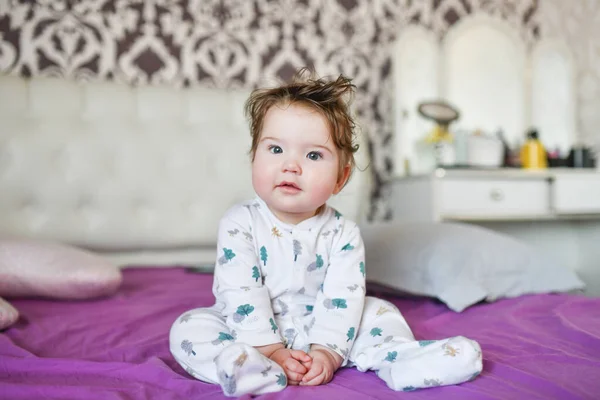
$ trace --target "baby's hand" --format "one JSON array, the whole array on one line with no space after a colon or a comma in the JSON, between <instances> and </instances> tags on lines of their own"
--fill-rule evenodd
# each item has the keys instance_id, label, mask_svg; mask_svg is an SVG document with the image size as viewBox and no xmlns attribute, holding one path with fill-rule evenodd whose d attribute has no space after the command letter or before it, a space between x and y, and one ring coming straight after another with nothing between
<instances>
[{"instance_id":1,"label":"baby's hand","mask_svg":"<svg viewBox=\"0 0 600 400\"><path fill-rule=\"evenodd\" d=\"M309 370L302 379L299 385L314 386L329 383L332 379L336 370L338 369L342 361L341 357L337 354L325 349L321 346L317 346L313 345L313 349L309 352L309 356L312 357L312 364Z\"/></svg>"},{"instance_id":2,"label":"baby's hand","mask_svg":"<svg viewBox=\"0 0 600 400\"><path fill-rule=\"evenodd\" d=\"M303 351L299 350L293 350L284 348L280 348L271 354L270 359L274 361L282 367L287 376L289 385L298 385L304 377L304 375L312 365L312 358Z\"/></svg>"}]
</instances>

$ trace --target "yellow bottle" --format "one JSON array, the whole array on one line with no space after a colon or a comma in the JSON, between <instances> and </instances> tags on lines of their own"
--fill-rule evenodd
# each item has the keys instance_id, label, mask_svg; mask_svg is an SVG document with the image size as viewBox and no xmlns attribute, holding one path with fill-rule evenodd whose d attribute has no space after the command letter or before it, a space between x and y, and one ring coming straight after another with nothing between
<instances>
[{"instance_id":1,"label":"yellow bottle","mask_svg":"<svg viewBox=\"0 0 600 400\"><path fill-rule=\"evenodd\" d=\"M537 131L533 130L528 132L526 141L521 149L520 158L523 168L528 169L543 169L547 168L547 157L546 152L542 144L539 140Z\"/></svg>"}]
</instances>

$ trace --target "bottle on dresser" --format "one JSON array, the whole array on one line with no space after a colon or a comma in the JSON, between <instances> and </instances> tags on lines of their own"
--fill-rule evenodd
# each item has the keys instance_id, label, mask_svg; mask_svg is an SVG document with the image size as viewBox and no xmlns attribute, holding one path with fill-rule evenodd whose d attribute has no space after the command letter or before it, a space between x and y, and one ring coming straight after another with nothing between
<instances>
[{"instance_id":1,"label":"bottle on dresser","mask_svg":"<svg viewBox=\"0 0 600 400\"><path fill-rule=\"evenodd\" d=\"M547 168L548 164L546 151L539 138L537 130L533 129L527 132L527 139L521 148L520 157L522 167L526 169L543 169Z\"/></svg>"}]
</instances>

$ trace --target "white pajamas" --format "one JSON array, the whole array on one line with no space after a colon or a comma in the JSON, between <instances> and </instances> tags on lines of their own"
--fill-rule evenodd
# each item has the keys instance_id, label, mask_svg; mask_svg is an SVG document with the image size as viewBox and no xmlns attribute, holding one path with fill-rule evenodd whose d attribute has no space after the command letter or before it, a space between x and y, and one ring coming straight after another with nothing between
<instances>
[{"instance_id":1,"label":"white pajamas","mask_svg":"<svg viewBox=\"0 0 600 400\"><path fill-rule=\"evenodd\" d=\"M216 304L209 308L200 308L186 312L175 321L170 331L170 349L175 359L193 376L203 381L221 384L226 395L258 394L282 390L287 384L285 374L280 366L260 354L254 347L282 342L288 347L307 351L312 343L329 347L343 357L343 365L356 367L362 371L373 369L394 390L404 390L460 383L473 378L481 371L481 352L477 342L461 337L437 341L416 341L404 318L391 303L365 296L364 248L359 227L328 206L319 214L296 225L285 224L274 216L259 197L234 207L222 219L219 227L218 250L213 287Z\"/></svg>"}]
</instances>

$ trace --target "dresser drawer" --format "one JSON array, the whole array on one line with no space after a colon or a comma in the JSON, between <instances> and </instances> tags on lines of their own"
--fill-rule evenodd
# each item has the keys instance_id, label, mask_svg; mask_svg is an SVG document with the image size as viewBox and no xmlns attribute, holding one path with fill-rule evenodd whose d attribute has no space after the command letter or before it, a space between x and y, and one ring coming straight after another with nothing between
<instances>
[{"instance_id":1,"label":"dresser drawer","mask_svg":"<svg viewBox=\"0 0 600 400\"><path fill-rule=\"evenodd\" d=\"M557 175L554 179L551 189L554 211L558 214L577 214L596 213L600 212L600 173L589 172L589 174L584 173Z\"/></svg>"},{"instance_id":2,"label":"dresser drawer","mask_svg":"<svg viewBox=\"0 0 600 400\"><path fill-rule=\"evenodd\" d=\"M445 179L439 182L439 189L438 206L441 217L450 219L473 218L491 219L501 217L503 218L537 216L547 215L550 211L549 182L545 178L520 180L460 179Z\"/></svg>"}]
</instances>

